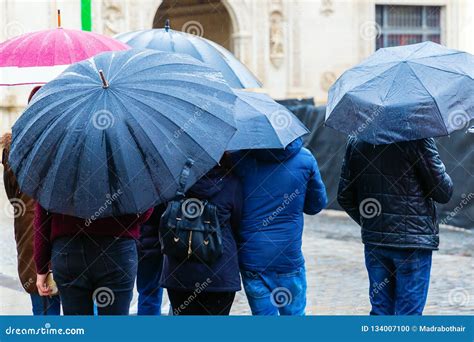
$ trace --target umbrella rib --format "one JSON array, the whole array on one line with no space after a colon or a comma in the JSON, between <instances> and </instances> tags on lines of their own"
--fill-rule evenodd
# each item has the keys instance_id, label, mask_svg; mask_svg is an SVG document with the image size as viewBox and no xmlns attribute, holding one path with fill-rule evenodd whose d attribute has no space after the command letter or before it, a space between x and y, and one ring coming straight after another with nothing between
<instances>
[{"instance_id":1,"label":"umbrella rib","mask_svg":"<svg viewBox=\"0 0 474 342\"><path fill-rule=\"evenodd\" d=\"M183 130L190 139L194 141L199 148L201 150L212 159L215 160L198 142L198 141L185 130L178 124L171 120L168 116L161 114L162 117L172 124L177 128L177 132L179 130ZM140 101L140 103L150 108L150 109L157 110L145 103ZM132 100L138 101L137 99L126 94L123 95L128 97ZM233 126L229 124L221 119L221 122L222 121L231 127ZM174 142L173 145L181 151L181 150ZM220 119L220 118L214 115L212 116L219 119ZM182 100L183 101L187 103L189 103L188 101ZM181 100L182 99L176 98L173 99ZM166 136L167 134L162 133ZM167 94L162 94L165 95Z\"/></svg>"},{"instance_id":2,"label":"umbrella rib","mask_svg":"<svg viewBox=\"0 0 474 342\"><path fill-rule=\"evenodd\" d=\"M433 99L435 106L436 104L437 114L438 118L440 119L444 126L446 133L446 135L449 135L446 125L440 111L439 106L436 99L431 93L425 86L417 74L415 70L411 67L409 63L407 63L408 66L415 76L420 84L426 91L431 97Z\"/></svg>"},{"instance_id":3,"label":"umbrella rib","mask_svg":"<svg viewBox=\"0 0 474 342\"><path fill-rule=\"evenodd\" d=\"M471 75L459 73L455 71L442 69L434 66L429 65L422 63L417 62L413 60L411 61L409 61L409 63L413 63L419 65L432 69L438 70L439 71L453 74L470 78L472 80L474 80L474 77L469 76Z\"/></svg>"},{"instance_id":4,"label":"umbrella rib","mask_svg":"<svg viewBox=\"0 0 474 342\"><path fill-rule=\"evenodd\" d=\"M160 91L160 92L147 89L143 89L131 88L130 86L130 89L134 89L139 90L145 92L150 92L154 94L159 94L165 97L170 97L175 100L189 104L200 109L204 111L208 111L207 110L202 108L198 105L183 98L179 98ZM219 120L232 127L233 125L228 122L219 116L212 114L213 117ZM177 124L176 124L179 130L180 129L182 128ZM163 103L164 101L160 100L159 102ZM140 94L139 96L144 96ZM166 119L170 120L168 117ZM127 94L123 94L126 95L127 97Z\"/></svg>"},{"instance_id":5,"label":"umbrella rib","mask_svg":"<svg viewBox=\"0 0 474 342\"><path fill-rule=\"evenodd\" d=\"M1 54L7 54L6 58L11 59L12 55L17 57L17 50L21 51L24 47L26 45L28 46L35 41L35 36L36 38L37 33L34 33L28 36L27 35L24 39L20 39L24 36L17 37L19 38L14 38L4 46L4 49L0 50ZM14 47L14 49L9 52L8 48L10 44L14 44L17 40L22 40L19 44ZM8 63L8 65L15 66L15 64L12 64ZM25 56L23 54L23 56L19 58L21 62L21 58ZM16 64L21 65L20 61Z\"/></svg>"},{"instance_id":6,"label":"umbrella rib","mask_svg":"<svg viewBox=\"0 0 474 342\"><path fill-rule=\"evenodd\" d=\"M165 160L160 154L155 145L149 136L143 128L142 124L137 120L135 120L135 121L142 131L155 150L156 155L162 162L165 165L168 172L172 179L173 178L174 178L173 174L171 173L170 169ZM113 95L124 109L126 109L128 105L132 104L130 103L124 104L121 97L115 94L113 94ZM154 125L165 137L166 135L161 129L158 125ZM160 195L157 191L158 197L162 198L161 197L161 193ZM137 147L139 146L136 142L135 138L134 140L135 142ZM147 169L151 170L150 169L147 164ZM137 108L139 108L135 105L132 105ZM133 100L133 99L134 98L130 97L129 98ZM152 175L151 171L150 173L150 177ZM129 129L128 125L127 124L127 129ZM148 116L148 114L144 113L144 114ZM154 120L150 120L151 123Z\"/></svg>"}]
</instances>

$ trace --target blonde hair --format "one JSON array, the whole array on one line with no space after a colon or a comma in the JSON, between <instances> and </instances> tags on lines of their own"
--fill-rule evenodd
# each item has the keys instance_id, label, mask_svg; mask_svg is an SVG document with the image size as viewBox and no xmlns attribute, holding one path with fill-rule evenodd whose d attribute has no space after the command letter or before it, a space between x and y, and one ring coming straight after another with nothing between
<instances>
[{"instance_id":1,"label":"blonde hair","mask_svg":"<svg viewBox=\"0 0 474 342\"><path fill-rule=\"evenodd\" d=\"M0 137L0 148L2 148L9 149L10 147L12 136L12 134L10 133L5 133L4 135Z\"/></svg>"}]
</instances>

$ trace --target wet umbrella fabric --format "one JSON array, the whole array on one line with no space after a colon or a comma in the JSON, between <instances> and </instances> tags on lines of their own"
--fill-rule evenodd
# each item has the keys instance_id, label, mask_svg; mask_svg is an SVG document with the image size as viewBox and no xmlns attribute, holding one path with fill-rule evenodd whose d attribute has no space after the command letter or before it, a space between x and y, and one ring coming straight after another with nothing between
<instances>
[{"instance_id":1,"label":"wet umbrella fabric","mask_svg":"<svg viewBox=\"0 0 474 342\"><path fill-rule=\"evenodd\" d=\"M239 90L234 91L238 97L235 108L235 119L237 131L231 140L228 146L228 150L257 149L267 149L284 148L290 143L296 139L310 132L294 114L283 106L274 101L270 96L260 93L255 93Z\"/></svg>"},{"instance_id":2,"label":"wet umbrella fabric","mask_svg":"<svg viewBox=\"0 0 474 342\"><path fill-rule=\"evenodd\" d=\"M54 29L31 32L15 37L0 44L0 85L4 86L34 84L43 84L53 79L66 69L68 65L75 63L94 56L102 52L126 50L130 47L119 41L101 34L59 27Z\"/></svg>"},{"instance_id":3,"label":"wet umbrella fabric","mask_svg":"<svg viewBox=\"0 0 474 342\"><path fill-rule=\"evenodd\" d=\"M186 165L190 166L186 189L219 161L235 131L233 108L236 97L218 72L188 56L147 50L130 50L121 52L104 53L85 61L72 65L62 74L41 89L13 127L13 138L10 162L22 190L51 212L67 214L87 219L142 212L175 196L180 176ZM103 83L98 72L102 69L105 77Z\"/></svg>"},{"instance_id":4,"label":"wet umbrella fabric","mask_svg":"<svg viewBox=\"0 0 474 342\"><path fill-rule=\"evenodd\" d=\"M230 52L221 46L205 38L183 32L167 28L163 29L154 29L131 32L118 35L115 38L125 43L133 48L147 48L161 51L183 53L198 59L221 72L228 83L232 88L259 88L261 85L260 81L249 71L247 67L243 64Z\"/></svg>"},{"instance_id":5,"label":"wet umbrella fabric","mask_svg":"<svg viewBox=\"0 0 474 342\"><path fill-rule=\"evenodd\" d=\"M362 140L375 144L382 144L448 135L454 131L468 128L470 120L474 119L474 56L464 52L453 50L431 42L412 45L380 49L365 61L344 73L330 89L326 117L326 125L344 133L356 136Z\"/></svg>"}]
</instances>

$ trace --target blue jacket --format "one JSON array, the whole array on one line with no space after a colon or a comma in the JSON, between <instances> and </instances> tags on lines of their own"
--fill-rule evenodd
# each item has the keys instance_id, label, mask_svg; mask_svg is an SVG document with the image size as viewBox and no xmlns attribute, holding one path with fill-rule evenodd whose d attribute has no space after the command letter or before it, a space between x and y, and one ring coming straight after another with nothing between
<instances>
[{"instance_id":1,"label":"blue jacket","mask_svg":"<svg viewBox=\"0 0 474 342\"><path fill-rule=\"evenodd\" d=\"M303 212L310 215L318 214L327 204L326 190L321 178L317 163L310 151L302 147L302 139L297 139L285 149L243 151L234 157L236 171L242 182L244 202L238 240L239 248L239 259L241 269L253 271L263 271L290 272L304 265L304 260L302 252Z\"/></svg>"},{"instance_id":2,"label":"blue jacket","mask_svg":"<svg viewBox=\"0 0 474 342\"><path fill-rule=\"evenodd\" d=\"M242 205L242 192L239 180L223 169L216 167L209 172L203 177L187 192L186 196L209 201L216 205L219 222L222 230L223 254L216 262L210 265L192 261L182 262L171 257L164 255L163 269L160 282L161 286L166 288L189 291L195 291L199 284L207 284L201 291L208 292L228 292L239 291L241 287L236 244L234 234L239 225Z\"/></svg>"},{"instance_id":3,"label":"blue jacket","mask_svg":"<svg viewBox=\"0 0 474 342\"><path fill-rule=\"evenodd\" d=\"M361 227L362 239L364 244L401 248L412 248L437 249L439 244L439 231L435 203L447 203L453 194L453 184L439 155L434 139L426 139L383 145L372 145L350 136L348 143L342 169L338 193L338 201L345 210Z\"/></svg>"}]
</instances>

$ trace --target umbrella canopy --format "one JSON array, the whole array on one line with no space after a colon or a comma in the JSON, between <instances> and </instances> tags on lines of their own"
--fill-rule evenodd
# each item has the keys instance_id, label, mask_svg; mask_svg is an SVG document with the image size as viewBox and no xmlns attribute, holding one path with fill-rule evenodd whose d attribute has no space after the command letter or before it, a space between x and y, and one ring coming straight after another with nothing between
<instances>
[{"instance_id":1,"label":"umbrella canopy","mask_svg":"<svg viewBox=\"0 0 474 342\"><path fill-rule=\"evenodd\" d=\"M310 132L294 114L283 106L274 101L271 97L265 94L248 92L249 91L235 90L237 97L234 116L237 128L237 131L229 143L227 150L258 149L267 149L284 148L290 143L296 139Z\"/></svg>"},{"instance_id":2,"label":"umbrella canopy","mask_svg":"<svg viewBox=\"0 0 474 342\"><path fill-rule=\"evenodd\" d=\"M105 51L116 51L130 49L127 45L110 37L90 32L62 28L58 28L28 33L8 40L0 44L0 85L41 84L46 83L64 71L68 65L91 57Z\"/></svg>"},{"instance_id":3,"label":"umbrella canopy","mask_svg":"<svg viewBox=\"0 0 474 342\"><path fill-rule=\"evenodd\" d=\"M474 56L464 52L453 50L431 42L412 45L380 49L365 61L344 73L330 89L326 115L326 125L347 134L353 135L367 142L375 144L383 144L449 135L453 131L468 128L469 122L474 116Z\"/></svg>"},{"instance_id":4,"label":"umbrella canopy","mask_svg":"<svg viewBox=\"0 0 474 342\"><path fill-rule=\"evenodd\" d=\"M209 40L195 35L173 30L168 27L161 29L154 29L137 31L118 35L116 38L134 48L147 48L161 51L176 52L190 55L196 58L221 72L228 83L232 88L257 88L262 85L253 74L230 52L221 46Z\"/></svg>"},{"instance_id":5,"label":"umbrella canopy","mask_svg":"<svg viewBox=\"0 0 474 342\"><path fill-rule=\"evenodd\" d=\"M13 138L10 160L11 166L18 180L21 190L35 199L48 211L86 218L95 218L142 212L159 203L170 200L176 194L181 174L187 175L186 189L216 164L220 159L235 131L233 112L236 97L223 79L221 74L189 56L146 50L130 50L119 52L108 52L70 66L67 70L40 90L13 127Z\"/></svg>"}]
</instances>

